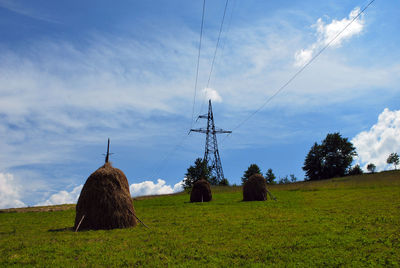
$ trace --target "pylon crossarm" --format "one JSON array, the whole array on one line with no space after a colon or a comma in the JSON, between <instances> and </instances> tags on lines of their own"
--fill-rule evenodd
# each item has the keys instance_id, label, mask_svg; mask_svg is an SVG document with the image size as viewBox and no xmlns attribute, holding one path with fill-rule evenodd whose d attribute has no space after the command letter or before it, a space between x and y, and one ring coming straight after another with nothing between
<instances>
[{"instance_id":1,"label":"pylon crossarm","mask_svg":"<svg viewBox=\"0 0 400 268\"><path fill-rule=\"evenodd\" d=\"M201 129L191 129L190 132L193 132L206 133L208 132L207 129L199 128Z\"/></svg>"},{"instance_id":2,"label":"pylon crossarm","mask_svg":"<svg viewBox=\"0 0 400 268\"><path fill-rule=\"evenodd\" d=\"M213 131L213 135L215 132L215 134L219 134L232 133L232 131L229 131L221 129L216 129Z\"/></svg>"},{"instance_id":3,"label":"pylon crossarm","mask_svg":"<svg viewBox=\"0 0 400 268\"><path fill-rule=\"evenodd\" d=\"M208 114L203 114L205 115L200 115L199 114L198 119L200 118L204 119L208 119Z\"/></svg>"}]
</instances>

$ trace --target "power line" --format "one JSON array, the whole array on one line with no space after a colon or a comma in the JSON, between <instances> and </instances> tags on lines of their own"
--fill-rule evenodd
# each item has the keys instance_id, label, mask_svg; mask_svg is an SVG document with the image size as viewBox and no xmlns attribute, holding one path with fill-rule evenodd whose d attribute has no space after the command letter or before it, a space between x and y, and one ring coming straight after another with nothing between
<instances>
[{"instance_id":1,"label":"power line","mask_svg":"<svg viewBox=\"0 0 400 268\"><path fill-rule=\"evenodd\" d=\"M224 41L222 46L221 49L221 55L219 59L221 59L222 56L223 58L223 53L227 40L227 36L230 30L232 20L235 9L237 4L237 0L234 0L233 3L233 4L230 5L232 6L231 11L230 17L226 28Z\"/></svg>"},{"instance_id":2,"label":"power line","mask_svg":"<svg viewBox=\"0 0 400 268\"><path fill-rule=\"evenodd\" d=\"M277 90L276 89L275 93L265 100L265 101L258 109L253 112L236 126L231 130L234 131L240 127L245 123L252 117L265 107L266 103L267 104L282 91L301 73L321 54L344 32L354 21L358 19L363 12L376 0L371 0L344 28L333 38L316 54L306 63L285 83ZM228 137L232 134L230 132L224 139L221 143Z\"/></svg>"},{"instance_id":3,"label":"power line","mask_svg":"<svg viewBox=\"0 0 400 268\"><path fill-rule=\"evenodd\" d=\"M220 27L219 32L218 38L217 40L216 47L214 53L212 62L208 79L207 86L208 88L210 81L213 70L215 60L217 52L219 45L221 35L225 18L227 8L229 0L226 0L225 7L224 6L224 11Z\"/></svg>"},{"instance_id":4,"label":"power line","mask_svg":"<svg viewBox=\"0 0 400 268\"><path fill-rule=\"evenodd\" d=\"M199 42L198 54L197 63L196 74L195 83L193 101L192 110L191 125L191 129L193 125L194 112L196 95L198 79L199 71L199 67L201 51L202 38L204 21L205 7L205 0L203 0L202 18L201 25L200 35Z\"/></svg>"},{"instance_id":5,"label":"power line","mask_svg":"<svg viewBox=\"0 0 400 268\"><path fill-rule=\"evenodd\" d=\"M204 23L205 9L205 0L203 0L202 18L199 43L196 73L194 92L193 103L192 109L191 128L193 127L195 102L197 89L199 71L199 67L201 51L202 39ZM220 27L217 41L212 62L210 71L208 79L207 86L208 87L210 82L217 53L220 41L222 31L228 5L229 1L230 0L226 0L224 11ZM154 175L157 176L160 171L166 166L171 155L175 153L182 145L186 139L187 139L188 135L184 135L180 140L176 146L163 158L161 166L155 171ZM204 103L203 100L202 107ZM232 19L232 14L231 17Z\"/></svg>"},{"instance_id":6,"label":"power line","mask_svg":"<svg viewBox=\"0 0 400 268\"><path fill-rule=\"evenodd\" d=\"M160 163L160 164L157 169L154 170L153 175L152 177L156 178L159 174L167 165L168 164L171 157L183 144L187 139L190 136L185 133L180 139L180 141L170 150L168 154L165 155L165 156Z\"/></svg>"},{"instance_id":7,"label":"power line","mask_svg":"<svg viewBox=\"0 0 400 268\"><path fill-rule=\"evenodd\" d=\"M205 4L206 0L203 0L202 15L201 23L199 40L198 53L197 62L196 73L194 91L192 110L191 123L191 128L193 127L193 123L195 103L197 88L199 72L199 68L201 51L202 39L204 24L205 8ZM188 135L184 134L179 140L179 141L169 152L162 160L161 164L160 164L158 169L156 169L154 173L154 177L158 175L160 171L164 169L169 160L171 155L175 153L179 147L181 147L185 140L187 139Z\"/></svg>"},{"instance_id":8,"label":"power line","mask_svg":"<svg viewBox=\"0 0 400 268\"><path fill-rule=\"evenodd\" d=\"M229 1L230 0L226 0L224 11L220 26L218 37L214 53L212 61L209 75L206 88L208 89L211 78L213 70L216 57L219 46L221 34L222 32L223 26L225 19L227 9ZM203 99L200 109L200 113L199 111L200 114L204 105L205 100Z\"/></svg>"}]
</instances>

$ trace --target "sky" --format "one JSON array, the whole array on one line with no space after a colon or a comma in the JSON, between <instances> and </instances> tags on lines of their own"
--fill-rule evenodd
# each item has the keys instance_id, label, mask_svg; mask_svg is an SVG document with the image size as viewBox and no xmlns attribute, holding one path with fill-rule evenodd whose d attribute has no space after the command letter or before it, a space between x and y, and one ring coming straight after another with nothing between
<instances>
[{"instance_id":1,"label":"sky","mask_svg":"<svg viewBox=\"0 0 400 268\"><path fill-rule=\"evenodd\" d=\"M218 144L225 177L232 183L240 184L240 178L251 163L258 164L264 174L270 167L278 178L293 174L300 180L304 179L303 163L306 155L315 142L320 143L328 133L338 132L354 144L358 155L353 164L359 164L365 171L367 163L374 163L379 171L394 168L385 162L391 152L400 153L400 49L400 4L396 1L377 0L338 37L330 42L370 1L318 0L292 1L229 0L212 72L211 67L221 25L226 0L206 1L197 86L195 86L203 1L102 1L0 0L0 208L75 203L88 176L104 163L107 139L111 139L111 162L127 175L132 196L177 192L181 190L181 183L188 167L204 154L205 135L198 133L187 134L190 128L204 127L206 122L192 119L207 112L207 99L212 98L215 122L218 127L234 132L230 135L218 135ZM328 44L327 48L278 94L274 94Z\"/></svg>"}]
</instances>

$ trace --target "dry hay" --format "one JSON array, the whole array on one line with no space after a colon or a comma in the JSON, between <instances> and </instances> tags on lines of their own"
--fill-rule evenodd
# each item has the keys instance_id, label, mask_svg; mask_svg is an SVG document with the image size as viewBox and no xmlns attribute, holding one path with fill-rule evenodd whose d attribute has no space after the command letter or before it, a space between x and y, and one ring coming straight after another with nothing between
<instances>
[{"instance_id":1,"label":"dry hay","mask_svg":"<svg viewBox=\"0 0 400 268\"><path fill-rule=\"evenodd\" d=\"M243 201L263 201L267 200L267 191L265 178L260 174L254 174L249 178L243 186Z\"/></svg>"},{"instance_id":2,"label":"dry hay","mask_svg":"<svg viewBox=\"0 0 400 268\"><path fill-rule=\"evenodd\" d=\"M134 214L134 209L129 190L129 185L125 174L120 170L114 167L109 163L105 164L90 175L82 189L76 208L75 229L78 225L84 215L84 217L79 227L79 230L92 229L108 229L134 227L137 223Z\"/></svg>"},{"instance_id":3,"label":"dry hay","mask_svg":"<svg viewBox=\"0 0 400 268\"><path fill-rule=\"evenodd\" d=\"M208 181L204 179L199 179L201 180L196 181L193 186L191 191L190 202L207 202L211 201L212 198L211 189L210 185Z\"/></svg>"}]
</instances>

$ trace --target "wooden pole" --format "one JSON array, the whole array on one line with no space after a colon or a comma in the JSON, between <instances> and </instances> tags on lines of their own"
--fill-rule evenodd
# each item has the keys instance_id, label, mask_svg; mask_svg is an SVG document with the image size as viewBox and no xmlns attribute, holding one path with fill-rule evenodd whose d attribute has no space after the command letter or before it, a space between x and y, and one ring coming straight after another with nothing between
<instances>
[{"instance_id":1,"label":"wooden pole","mask_svg":"<svg viewBox=\"0 0 400 268\"><path fill-rule=\"evenodd\" d=\"M145 223L144 225L144 221L143 223L133 212L134 217L142 224L147 228L150 229Z\"/></svg>"},{"instance_id":2,"label":"wooden pole","mask_svg":"<svg viewBox=\"0 0 400 268\"><path fill-rule=\"evenodd\" d=\"M267 190L267 192L270 196L272 200L273 199L275 201L277 201L276 197L275 197L271 194L272 193Z\"/></svg>"},{"instance_id":3,"label":"wooden pole","mask_svg":"<svg viewBox=\"0 0 400 268\"><path fill-rule=\"evenodd\" d=\"M110 142L110 138L108 138L107 153L106 154L105 163L108 163L109 161L109 150Z\"/></svg>"},{"instance_id":4,"label":"wooden pole","mask_svg":"<svg viewBox=\"0 0 400 268\"><path fill-rule=\"evenodd\" d=\"M147 228L150 229L145 223L141 221L131 209L129 209L129 210L137 220Z\"/></svg>"},{"instance_id":5,"label":"wooden pole","mask_svg":"<svg viewBox=\"0 0 400 268\"><path fill-rule=\"evenodd\" d=\"M82 222L85 217L85 215L83 215L75 231L76 232L77 232Z\"/></svg>"}]
</instances>

